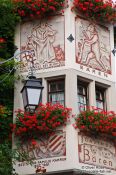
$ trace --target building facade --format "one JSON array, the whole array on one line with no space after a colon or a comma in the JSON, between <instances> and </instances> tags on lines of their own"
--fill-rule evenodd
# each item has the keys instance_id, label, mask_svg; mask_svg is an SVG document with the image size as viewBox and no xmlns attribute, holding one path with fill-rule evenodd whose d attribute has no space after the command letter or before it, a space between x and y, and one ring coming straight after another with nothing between
<instances>
[{"instance_id":1,"label":"building facade","mask_svg":"<svg viewBox=\"0 0 116 175\"><path fill-rule=\"evenodd\" d=\"M107 110L116 111L116 62L115 57L112 52L114 48L114 27L110 24L93 23L80 14L77 16L70 10L71 2L69 1L69 7L65 9L64 14L58 14L47 20L32 20L26 21L17 26L15 41L20 51L26 51L19 56L22 63L17 73L21 75L22 79L16 82L15 87L14 109L16 110L19 108L23 109L23 100L20 92L24 84L24 81L27 77L29 70L33 66L34 73L38 79L41 79L44 87L42 94L42 103L51 102L54 104L60 102L63 106L72 107L72 114L78 114L81 108L86 109L87 106L95 106L101 109ZM71 122L65 127L58 129L53 136L38 139L38 148L31 150L29 144L20 146L22 150L27 150L30 157L34 159L34 165L29 165L25 162L21 161L16 163L15 167L17 172L21 175L35 174L35 169L39 166L43 166L47 169L47 174L69 175L76 174L93 174L116 175L116 144L111 140L103 140L102 136L95 138L92 136L84 134L73 127L74 119L71 119Z\"/></svg>"}]
</instances>

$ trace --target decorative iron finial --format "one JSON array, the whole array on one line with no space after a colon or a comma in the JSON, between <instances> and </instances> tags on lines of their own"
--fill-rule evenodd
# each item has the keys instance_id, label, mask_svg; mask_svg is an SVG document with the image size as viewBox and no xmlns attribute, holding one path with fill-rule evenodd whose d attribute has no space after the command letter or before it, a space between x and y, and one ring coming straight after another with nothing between
<instances>
[{"instance_id":1,"label":"decorative iron finial","mask_svg":"<svg viewBox=\"0 0 116 175\"><path fill-rule=\"evenodd\" d=\"M75 39L74 38L72 34L71 33L67 39L71 42Z\"/></svg>"},{"instance_id":2,"label":"decorative iron finial","mask_svg":"<svg viewBox=\"0 0 116 175\"><path fill-rule=\"evenodd\" d=\"M115 57L116 51L116 46L112 51L112 52Z\"/></svg>"}]
</instances>

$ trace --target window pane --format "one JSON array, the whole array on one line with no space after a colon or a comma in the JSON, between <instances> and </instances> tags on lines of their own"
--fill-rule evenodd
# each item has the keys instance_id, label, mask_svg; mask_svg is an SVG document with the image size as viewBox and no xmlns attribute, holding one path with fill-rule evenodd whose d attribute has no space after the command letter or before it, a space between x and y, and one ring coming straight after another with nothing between
<instances>
[{"instance_id":1,"label":"window pane","mask_svg":"<svg viewBox=\"0 0 116 175\"><path fill-rule=\"evenodd\" d=\"M96 101L96 107L102 109L104 108L104 105L102 101Z\"/></svg>"},{"instance_id":2,"label":"window pane","mask_svg":"<svg viewBox=\"0 0 116 175\"><path fill-rule=\"evenodd\" d=\"M97 90L96 93L96 99L103 100L104 99L103 95L104 97L103 93Z\"/></svg>"},{"instance_id":3,"label":"window pane","mask_svg":"<svg viewBox=\"0 0 116 175\"><path fill-rule=\"evenodd\" d=\"M79 102L82 104L86 104L86 97L81 95L77 96L79 97Z\"/></svg>"},{"instance_id":4,"label":"window pane","mask_svg":"<svg viewBox=\"0 0 116 175\"><path fill-rule=\"evenodd\" d=\"M64 105L64 93L53 93L55 94L50 94L49 97L49 102L51 102L55 104L55 103L59 103Z\"/></svg>"},{"instance_id":5,"label":"window pane","mask_svg":"<svg viewBox=\"0 0 116 175\"><path fill-rule=\"evenodd\" d=\"M61 90L59 91L64 90L64 81L59 81L57 84L57 89L58 91Z\"/></svg>"},{"instance_id":6,"label":"window pane","mask_svg":"<svg viewBox=\"0 0 116 175\"><path fill-rule=\"evenodd\" d=\"M52 103L53 104L59 103L63 105L64 105L64 80L59 80L61 81L55 81L49 82L49 88L48 97L48 101Z\"/></svg>"},{"instance_id":7,"label":"window pane","mask_svg":"<svg viewBox=\"0 0 116 175\"><path fill-rule=\"evenodd\" d=\"M56 83L55 82L51 82L49 85L49 92L53 91L51 92L56 91L57 87L56 89Z\"/></svg>"},{"instance_id":8,"label":"window pane","mask_svg":"<svg viewBox=\"0 0 116 175\"><path fill-rule=\"evenodd\" d=\"M78 89L78 93L84 95L86 95L86 88L82 86L79 86Z\"/></svg>"},{"instance_id":9,"label":"window pane","mask_svg":"<svg viewBox=\"0 0 116 175\"><path fill-rule=\"evenodd\" d=\"M100 109L104 109L105 96L104 95L105 93L105 89L98 87L96 87L96 107Z\"/></svg>"},{"instance_id":10,"label":"window pane","mask_svg":"<svg viewBox=\"0 0 116 175\"><path fill-rule=\"evenodd\" d=\"M85 103L85 105L80 103L78 103L79 107L80 112L81 111L85 111L87 107Z\"/></svg>"},{"instance_id":11,"label":"window pane","mask_svg":"<svg viewBox=\"0 0 116 175\"><path fill-rule=\"evenodd\" d=\"M84 82L78 82L78 100L79 110L84 111L82 110L86 110L86 106L89 104L87 104L88 100L87 95L87 87L89 87L84 85L83 86Z\"/></svg>"}]
</instances>

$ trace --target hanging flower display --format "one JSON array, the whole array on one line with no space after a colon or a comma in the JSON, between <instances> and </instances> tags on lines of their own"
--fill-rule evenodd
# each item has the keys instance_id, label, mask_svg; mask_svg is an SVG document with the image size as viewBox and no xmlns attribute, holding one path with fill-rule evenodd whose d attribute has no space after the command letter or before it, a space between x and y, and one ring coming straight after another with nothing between
<instances>
[{"instance_id":1,"label":"hanging flower display","mask_svg":"<svg viewBox=\"0 0 116 175\"><path fill-rule=\"evenodd\" d=\"M112 111L108 112L104 111L100 111L96 109L94 110L88 109L85 111L81 111L80 114L79 113L76 119L74 120L76 121L75 124L75 128L77 128L81 130L82 131L96 133L104 133L111 136L116 136L116 114L113 112Z\"/></svg>"},{"instance_id":2,"label":"hanging flower display","mask_svg":"<svg viewBox=\"0 0 116 175\"><path fill-rule=\"evenodd\" d=\"M64 4L65 0L13 0L14 6L14 11L19 14L22 18L29 17L33 18L37 17L39 18L49 15L47 14L52 14L56 12L56 11L60 11L64 8Z\"/></svg>"},{"instance_id":3,"label":"hanging flower display","mask_svg":"<svg viewBox=\"0 0 116 175\"><path fill-rule=\"evenodd\" d=\"M55 104L53 105L49 103L45 104L47 105L40 104L42 105L39 105L34 114L32 114L18 110L16 113L16 122L13 127L14 128L14 132L15 134L21 141L38 139L39 135L45 134L53 131L58 127L62 126L66 124L70 117L71 109L69 108L63 107L63 106L59 104Z\"/></svg>"},{"instance_id":4,"label":"hanging flower display","mask_svg":"<svg viewBox=\"0 0 116 175\"><path fill-rule=\"evenodd\" d=\"M91 18L89 19L94 20L102 22L112 22L116 21L116 5L111 1L113 0L74 0L72 10L74 10L76 13L81 12L86 17Z\"/></svg>"}]
</instances>

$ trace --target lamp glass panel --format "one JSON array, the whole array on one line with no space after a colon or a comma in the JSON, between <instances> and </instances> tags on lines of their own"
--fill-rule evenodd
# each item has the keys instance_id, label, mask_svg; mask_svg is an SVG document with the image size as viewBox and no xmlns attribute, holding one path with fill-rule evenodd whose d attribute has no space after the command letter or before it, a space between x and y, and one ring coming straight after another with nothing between
<instances>
[{"instance_id":1,"label":"lamp glass panel","mask_svg":"<svg viewBox=\"0 0 116 175\"><path fill-rule=\"evenodd\" d=\"M29 104L38 105L41 93L41 89L37 89L27 88L28 98Z\"/></svg>"},{"instance_id":2,"label":"lamp glass panel","mask_svg":"<svg viewBox=\"0 0 116 175\"><path fill-rule=\"evenodd\" d=\"M27 98L26 89L24 87L22 94L24 106L24 108L27 104Z\"/></svg>"}]
</instances>

